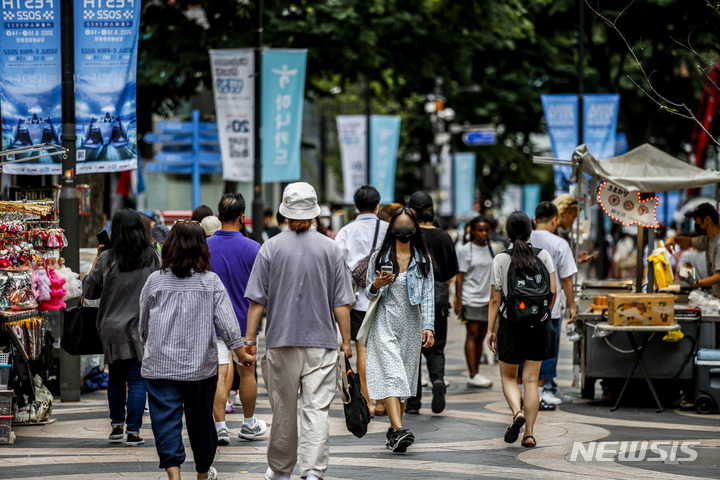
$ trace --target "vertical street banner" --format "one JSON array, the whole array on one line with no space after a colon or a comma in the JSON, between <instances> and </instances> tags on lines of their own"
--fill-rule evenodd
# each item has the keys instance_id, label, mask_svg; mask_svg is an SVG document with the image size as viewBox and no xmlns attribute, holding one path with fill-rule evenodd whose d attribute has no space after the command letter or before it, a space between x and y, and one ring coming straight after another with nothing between
<instances>
[{"instance_id":1,"label":"vertical street banner","mask_svg":"<svg viewBox=\"0 0 720 480\"><path fill-rule=\"evenodd\" d=\"M523 212L527 214L531 219L535 217L535 211L537 206L541 200L541 188L539 184L524 184L523 187L523 196L522 194L523 202Z\"/></svg>"},{"instance_id":2,"label":"vertical street banner","mask_svg":"<svg viewBox=\"0 0 720 480\"><path fill-rule=\"evenodd\" d=\"M263 54L262 71L262 182L287 182L301 179L301 142L307 50L268 50Z\"/></svg>"},{"instance_id":3,"label":"vertical street banner","mask_svg":"<svg viewBox=\"0 0 720 480\"><path fill-rule=\"evenodd\" d=\"M1 2L2 16L2 56L0 60L0 105L2 128L2 149L6 150L44 143L59 144L61 131L61 59L60 0L39 0L31 1L5 0ZM22 163L6 165L3 172L11 174L61 174L61 158L45 157L29 164ZM17 157L17 159L34 155L29 153ZM15 160L14 155L7 160Z\"/></svg>"},{"instance_id":4,"label":"vertical street banner","mask_svg":"<svg viewBox=\"0 0 720 480\"><path fill-rule=\"evenodd\" d=\"M74 0L75 49L75 96L76 102L77 174L129 170L137 168L136 78L140 13L141 9L140 0L105 1L101 0Z\"/></svg>"},{"instance_id":5,"label":"vertical street banner","mask_svg":"<svg viewBox=\"0 0 720 480\"><path fill-rule=\"evenodd\" d=\"M578 145L579 135L578 96L573 94L554 94L552 95L542 95L541 98L547 127L551 142L552 154L554 158L570 160L575 149ZM568 192L572 181L572 167L561 165L553 165L556 189L559 192Z\"/></svg>"},{"instance_id":6,"label":"vertical street banner","mask_svg":"<svg viewBox=\"0 0 720 480\"><path fill-rule=\"evenodd\" d=\"M615 156L617 137L617 124L620 96L616 94L586 94L583 98L583 140L589 151L596 159L601 160Z\"/></svg>"},{"instance_id":7,"label":"vertical street banner","mask_svg":"<svg viewBox=\"0 0 720 480\"><path fill-rule=\"evenodd\" d=\"M438 212L440 216L453 216L453 199L452 195L453 189L453 166L453 157L448 146L443 146L440 156L440 161L441 169L438 181L439 191L440 189ZM431 154L431 164L437 165L436 154Z\"/></svg>"},{"instance_id":8,"label":"vertical street banner","mask_svg":"<svg viewBox=\"0 0 720 480\"><path fill-rule=\"evenodd\" d=\"M367 134L366 115L338 115L336 121L343 176L343 203L350 205L354 204L354 194L357 189L367 183L367 155L366 148Z\"/></svg>"},{"instance_id":9,"label":"vertical street banner","mask_svg":"<svg viewBox=\"0 0 720 480\"><path fill-rule=\"evenodd\" d=\"M254 151L254 132L256 127L254 123L254 53L252 49L234 49L232 50L210 50L210 55L216 116L223 169L223 179L228 181L249 182L253 181Z\"/></svg>"},{"instance_id":10,"label":"vertical street banner","mask_svg":"<svg viewBox=\"0 0 720 480\"><path fill-rule=\"evenodd\" d=\"M460 215L474 212L476 157L474 153L466 152L462 152L454 154L454 201L455 213Z\"/></svg>"},{"instance_id":11,"label":"vertical street banner","mask_svg":"<svg viewBox=\"0 0 720 480\"><path fill-rule=\"evenodd\" d=\"M394 201L396 170L400 131L401 118L397 116L371 115L370 120L370 183L378 190L383 203Z\"/></svg>"}]
</instances>

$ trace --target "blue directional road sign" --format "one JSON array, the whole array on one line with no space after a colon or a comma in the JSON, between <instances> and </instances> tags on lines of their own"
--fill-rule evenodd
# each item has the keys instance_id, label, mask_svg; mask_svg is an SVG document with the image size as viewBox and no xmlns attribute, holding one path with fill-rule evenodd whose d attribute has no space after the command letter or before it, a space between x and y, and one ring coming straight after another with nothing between
<instances>
[{"instance_id":1,"label":"blue directional road sign","mask_svg":"<svg viewBox=\"0 0 720 480\"><path fill-rule=\"evenodd\" d=\"M496 144L496 132L492 129L484 129L482 130L474 130L465 132L462 136L463 143L468 146L475 146L492 145Z\"/></svg>"}]
</instances>

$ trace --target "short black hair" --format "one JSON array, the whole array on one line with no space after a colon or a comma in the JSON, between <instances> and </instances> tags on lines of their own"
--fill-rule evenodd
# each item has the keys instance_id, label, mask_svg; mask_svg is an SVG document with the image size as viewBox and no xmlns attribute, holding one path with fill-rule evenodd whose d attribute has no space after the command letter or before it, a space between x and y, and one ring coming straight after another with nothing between
<instances>
[{"instance_id":1,"label":"short black hair","mask_svg":"<svg viewBox=\"0 0 720 480\"><path fill-rule=\"evenodd\" d=\"M380 204L380 195L377 189L369 185L364 185L357 189L354 195L354 202L357 209L361 212L373 211Z\"/></svg>"},{"instance_id":2,"label":"short black hair","mask_svg":"<svg viewBox=\"0 0 720 480\"><path fill-rule=\"evenodd\" d=\"M434 221L435 215L433 208L426 208L419 210L415 210L415 215L419 223L430 223Z\"/></svg>"},{"instance_id":3,"label":"short black hair","mask_svg":"<svg viewBox=\"0 0 720 480\"><path fill-rule=\"evenodd\" d=\"M279 225L283 224L286 220L285 216L283 216L279 211L276 214L276 218L278 226Z\"/></svg>"},{"instance_id":4,"label":"short black hair","mask_svg":"<svg viewBox=\"0 0 720 480\"><path fill-rule=\"evenodd\" d=\"M273 211L270 209L266 209L264 212L264 217L272 217L273 215Z\"/></svg>"},{"instance_id":5,"label":"short black hair","mask_svg":"<svg viewBox=\"0 0 720 480\"><path fill-rule=\"evenodd\" d=\"M226 193L221 199L218 204L218 217L220 221L225 223L234 221L241 217L245 212L246 204L243 196L239 193Z\"/></svg>"},{"instance_id":6,"label":"short black hair","mask_svg":"<svg viewBox=\"0 0 720 480\"><path fill-rule=\"evenodd\" d=\"M535 214L535 219L537 223L546 223L550 221L559 215L557 207L551 202L546 201L541 203L536 207Z\"/></svg>"},{"instance_id":7,"label":"short black hair","mask_svg":"<svg viewBox=\"0 0 720 480\"><path fill-rule=\"evenodd\" d=\"M213 216L213 211L209 206L205 205L201 205L194 209L192 213L191 220L199 222L203 219L208 216Z\"/></svg>"}]
</instances>

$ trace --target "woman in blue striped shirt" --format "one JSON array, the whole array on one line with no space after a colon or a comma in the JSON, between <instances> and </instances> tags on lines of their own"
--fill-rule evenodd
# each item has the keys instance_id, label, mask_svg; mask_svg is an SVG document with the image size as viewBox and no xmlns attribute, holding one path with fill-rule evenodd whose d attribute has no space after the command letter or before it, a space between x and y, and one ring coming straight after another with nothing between
<instances>
[{"instance_id":1,"label":"woman in blue striped shirt","mask_svg":"<svg viewBox=\"0 0 720 480\"><path fill-rule=\"evenodd\" d=\"M186 458L182 438L182 418L184 413L198 478L215 480L218 474L212 466L217 446L217 437L213 416L213 404L217 380L217 348L216 339L218 334L246 367L254 364L254 356L245 353L241 332L228 293L218 276L209 270L209 254L204 231L198 222L185 221L174 224L163 246L161 270L150 275L140 296L140 333L145 345L142 372L147 384L152 427L161 468L165 469L170 480L180 480L180 467Z\"/></svg>"}]
</instances>

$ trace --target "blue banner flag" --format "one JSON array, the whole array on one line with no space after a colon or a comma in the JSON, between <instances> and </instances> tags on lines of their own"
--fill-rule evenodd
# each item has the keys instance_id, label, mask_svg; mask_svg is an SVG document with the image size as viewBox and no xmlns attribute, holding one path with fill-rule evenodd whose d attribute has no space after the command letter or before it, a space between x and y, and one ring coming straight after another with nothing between
<instances>
[{"instance_id":1,"label":"blue banner flag","mask_svg":"<svg viewBox=\"0 0 720 480\"><path fill-rule=\"evenodd\" d=\"M75 49L75 96L76 100L77 174L135 169L137 164L136 81L137 53L141 5L139 0L128 0L109 2L98 0L74 0Z\"/></svg>"},{"instance_id":2,"label":"blue banner flag","mask_svg":"<svg viewBox=\"0 0 720 480\"><path fill-rule=\"evenodd\" d=\"M578 126L579 122L578 111L578 100L577 95L569 94L557 94L555 95L545 95L541 96L547 127L551 142L552 154L554 158L569 160L578 144ZM572 182L572 167L559 165L553 165L556 190L567 192Z\"/></svg>"},{"instance_id":3,"label":"blue banner flag","mask_svg":"<svg viewBox=\"0 0 720 480\"><path fill-rule=\"evenodd\" d=\"M583 98L583 140L589 151L596 159L601 160L615 156L617 136L617 121L620 97L616 94L586 94Z\"/></svg>"},{"instance_id":4,"label":"blue banner flag","mask_svg":"<svg viewBox=\"0 0 720 480\"><path fill-rule=\"evenodd\" d=\"M288 182L300 179L301 173L301 142L307 50L268 50L263 54L262 69L262 144L261 148L262 158L262 182Z\"/></svg>"},{"instance_id":5,"label":"blue banner flag","mask_svg":"<svg viewBox=\"0 0 720 480\"><path fill-rule=\"evenodd\" d=\"M541 188L539 184L527 184L523 186L523 212L527 214L531 219L535 217L535 211L540 202L541 192Z\"/></svg>"},{"instance_id":6,"label":"blue banner flag","mask_svg":"<svg viewBox=\"0 0 720 480\"><path fill-rule=\"evenodd\" d=\"M399 116L391 116L371 115L370 120L370 182L378 191L384 203L393 202L394 197L397 157L400 133L401 120Z\"/></svg>"},{"instance_id":7,"label":"blue banner flag","mask_svg":"<svg viewBox=\"0 0 720 480\"><path fill-rule=\"evenodd\" d=\"M59 144L61 132L61 63L60 0L37 0L32 2L2 1L2 50L0 60L0 109L2 113L2 149L6 150L43 143ZM11 174L61 174L60 158L45 157L32 162L6 165L3 172ZM17 155L18 160L35 154ZM8 160L16 159L13 155Z\"/></svg>"},{"instance_id":8,"label":"blue banner flag","mask_svg":"<svg viewBox=\"0 0 720 480\"><path fill-rule=\"evenodd\" d=\"M474 212L475 185L476 157L474 153L466 152L454 154L454 200L455 214L467 214Z\"/></svg>"}]
</instances>

